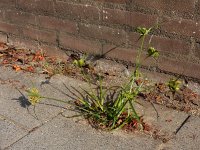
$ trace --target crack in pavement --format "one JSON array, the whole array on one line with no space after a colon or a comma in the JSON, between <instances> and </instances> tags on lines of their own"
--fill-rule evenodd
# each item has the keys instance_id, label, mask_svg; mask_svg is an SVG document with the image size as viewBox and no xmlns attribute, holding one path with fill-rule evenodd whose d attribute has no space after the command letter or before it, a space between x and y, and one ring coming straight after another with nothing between
<instances>
[{"instance_id":1,"label":"crack in pavement","mask_svg":"<svg viewBox=\"0 0 200 150\"><path fill-rule=\"evenodd\" d=\"M27 132L27 134L23 136L14 142L12 143L8 146L1 150L6 150L10 148L12 146L18 142L22 140L26 137L32 133L37 130L44 125L45 125L50 122L54 119L58 117L59 115L63 113L63 111L59 112L58 114L47 121L44 122L46 123L42 123L42 124L31 129L30 130L26 129L25 129ZM15 122L14 120L7 118L9 117L5 117L2 115L0 115L0 118L3 118L3 120L6 120L12 123L14 123L14 125L16 125L21 128L22 127L17 125L21 124L20 125L22 124ZM23 127L22 129L24 130ZM16 123L18 124L15 124Z\"/></svg>"},{"instance_id":2,"label":"crack in pavement","mask_svg":"<svg viewBox=\"0 0 200 150\"><path fill-rule=\"evenodd\" d=\"M1 119L9 122L13 124L23 130L27 131L28 133L29 129L28 128L20 123L17 122L12 119L10 119L10 118L0 114L0 118L3 118Z\"/></svg>"}]
</instances>

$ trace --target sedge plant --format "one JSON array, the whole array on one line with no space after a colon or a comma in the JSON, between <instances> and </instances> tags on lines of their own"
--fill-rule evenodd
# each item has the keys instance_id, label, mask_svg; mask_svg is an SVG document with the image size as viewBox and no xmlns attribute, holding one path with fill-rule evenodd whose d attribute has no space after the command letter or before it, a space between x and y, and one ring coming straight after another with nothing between
<instances>
[{"instance_id":1,"label":"sedge plant","mask_svg":"<svg viewBox=\"0 0 200 150\"><path fill-rule=\"evenodd\" d=\"M132 74L129 80L125 85L118 87L104 88L102 84L102 80L100 78L99 82L98 89L97 91L90 90L90 91L83 90L86 95L87 98L80 98L77 104L78 107L84 115L93 120L100 125L102 125L110 129L114 129L121 128L127 124L131 123L134 119L137 123L135 127L138 128L142 129L142 125L141 118L138 114L135 109L135 103L137 103L137 98L139 93L142 91L143 87L143 82L138 85L135 81L139 78L140 74L139 70L142 62L141 61L141 54L143 53L145 40L146 37L152 29L152 28L147 29L145 28L140 28L140 26L137 30L138 33L140 33L141 45L139 49L138 50L136 62L136 68L134 72ZM154 48L153 47L149 47L147 51L147 57L151 57L156 58L159 56L159 52ZM108 99L109 95L113 95L111 99Z\"/></svg>"},{"instance_id":2,"label":"sedge plant","mask_svg":"<svg viewBox=\"0 0 200 150\"><path fill-rule=\"evenodd\" d=\"M145 47L144 45L146 37L152 29L152 28L147 29L138 27L137 31L140 35L141 45L137 52L136 65L136 69L132 72L128 82L121 86L115 86L107 88L103 86L103 80L100 75L97 81L98 85L96 89L90 87L90 90L82 89L82 92L77 91L80 95L77 99L74 104L75 108L80 111L80 113L91 121L99 127L103 127L111 130L121 128L130 123L134 121L134 128L143 129L141 116L137 112L135 108L135 104L138 103L137 100L139 94L143 89L143 82L136 84L136 80L139 78L140 74L139 70L141 66L141 56ZM34 105L44 98L62 102L69 103L65 101L46 97L40 95L36 89L32 89L28 91L29 99L32 105ZM153 47L149 47L147 51L147 56L150 57L156 58L159 56L159 52ZM81 60L76 60L72 63L79 67L83 67L85 64L85 59L79 59ZM91 80L86 77L86 81L91 85Z\"/></svg>"}]
</instances>

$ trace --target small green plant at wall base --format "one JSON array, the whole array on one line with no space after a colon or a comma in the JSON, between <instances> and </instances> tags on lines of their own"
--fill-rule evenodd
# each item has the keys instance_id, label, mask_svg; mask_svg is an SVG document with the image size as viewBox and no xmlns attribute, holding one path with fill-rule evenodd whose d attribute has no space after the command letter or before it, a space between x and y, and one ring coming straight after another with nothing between
<instances>
[{"instance_id":1,"label":"small green plant at wall base","mask_svg":"<svg viewBox=\"0 0 200 150\"><path fill-rule=\"evenodd\" d=\"M73 62L74 65L80 67L81 68L86 66L86 56L83 56L83 57L79 59L75 59Z\"/></svg>"},{"instance_id":2,"label":"small green plant at wall base","mask_svg":"<svg viewBox=\"0 0 200 150\"><path fill-rule=\"evenodd\" d=\"M168 83L167 84L170 90L170 91L175 92L179 90L180 90L181 84L182 82L177 79L170 79Z\"/></svg>"}]
</instances>

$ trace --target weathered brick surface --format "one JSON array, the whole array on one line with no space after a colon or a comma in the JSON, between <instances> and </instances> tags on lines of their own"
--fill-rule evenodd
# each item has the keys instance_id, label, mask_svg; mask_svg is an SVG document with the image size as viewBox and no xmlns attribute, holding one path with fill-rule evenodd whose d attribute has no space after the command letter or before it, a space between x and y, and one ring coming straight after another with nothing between
<instances>
[{"instance_id":1,"label":"weathered brick surface","mask_svg":"<svg viewBox=\"0 0 200 150\"><path fill-rule=\"evenodd\" d=\"M15 6L15 4L16 0L1 0L0 3L0 8L7 8L5 9L10 8L16 7Z\"/></svg>"},{"instance_id":2,"label":"weathered brick surface","mask_svg":"<svg viewBox=\"0 0 200 150\"><path fill-rule=\"evenodd\" d=\"M157 10L160 11L169 11L175 13L187 13L194 14L195 10L195 4L196 0L133 0L131 5L138 5L140 7L151 9Z\"/></svg>"},{"instance_id":3,"label":"weathered brick surface","mask_svg":"<svg viewBox=\"0 0 200 150\"><path fill-rule=\"evenodd\" d=\"M115 3L124 4L130 1L128 0L96 0L100 2L104 2Z\"/></svg>"},{"instance_id":4,"label":"weathered brick surface","mask_svg":"<svg viewBox=\"0 0 200 150\"><path fill-rule=\"evenodd\" d=\"M4 10L0 10L0 20L3 21L4 21L5 17L4 16L5 13Z\"/></svg>"},{"instance_id":5,"label":"weathered brick surface","mask_svg":"<svg viewBox=\"0 0 200 150\"><path fill-rule=\"evenodd\" d=\"M10 33L14 34L19 35L20 33L19 27L13 24L6 23L4 22L0 22L0 32Z\"/></svg>"},{"instance_id":6,"label":"weathered brick surface","mask_svg":"<svg viewBox=\"0 0 200 150\"><path fill-rule=\"evenodd\" d=\"M195 56L200 59L200 43L198 41L195 45Z\"/></svg>"},{"instance_id":7,"label":"weathered brick surface","mask_svg":"<svg viewBox=\"0 0 200 150\"><path fill-rule=\"evenodd\" d=\"M25 13L20 11L12 10L6 10L5 13L5 19L10 22L13 23L20 25L23 25L24 26L28 24L33 25L37 25L36 16L30 13Z\"/></svg>"},{"instance_id":8,"label":"weathered brick surface","mask_svg":"<svg viewBox=\"0 0 200 150\"><path fill-rule=\"evenodd\" d=\"M99 20L100 18L100 10L96 7L88 5L73 4L61 1L57 1L55 5L56 14L60 17L68 17L76 19L94 20Z\"/></svg>"},{"instance_id":9,"label":"weathered brick surface","mask_svg":"<svg viewBox=\"0 0 200 150\"><path fill-rule=\"evenodd\" d=\"M61 34L59 37L60 45L63 48L68 49L81 51L86 53L101 54L102 52L102 47L101 43L89 40L86 40L79 37L78 38L73 36Z\"/></svg>"},{"instance_id":10,"label":"weathered brick surface","mask_svg":"<svg viewBox=\"0 0 200 150\"><path fill-rule=\"evenodd\" d=\"M56 44L56 41L57 37L55 32L50 31L40 30L29 27L25 28L23 28L22 31L23 36L39 41L50 43Z\"/></svg>"},{"instance_id":11,"label":"weathered brick surface","mask_svg":"<svg viewBox=\"0 0 200 150\"><path fill-rule=\"evenodd\" d=\"M108 44L103 46L103 56L111 58L119 59L120 60L124 60L128 62L134 63L136 62L137 54L137 49L131 48L123 48L117 47L114 45L110 45ZM147 56L145 52L143 54L142 52L141 59L141 64L147 66L157 66L157 65L156 61L151 58L148 58L147 60Z\"/></svg>"},{"instance_id":12,"label":"weathered brick surface","mask_svg":"<svg viewBox=\"0 0 200 150\"><path fill-rule=\"evenodd\" d=\"M56 58L55 57L62 59L63 61L67 61L69 59L65 52L57 47L57 46L42 44L39 45L39 49L40 49L45 52L48 56Z\"/></svg>"},{"instance_id":13,"label":"weathered brick surface","mask_svg":"<svg viewBox=\"0 0 200 150\"><path fill-rule=\"evenodd\" d=\"M7 35L3 33L0 33L0 42L8 43L7 42L8 38L7 40Z\"/></svg>"},{"instance_id":14,"label":"weathered brick surface","mask_svg":"<svg viewBox=\"0 0 200 150\"><path fill-rule=\"evenodd\" d=\"M145 45L145 48L152 46L162 53L162 52L173 53L178 54L185 55L189 54L191 47L190 43L185 42L185 41L173 39L171 39L164 37L157 36L153 35L150 35L146 37L144 45ZM139 48L141 44L141 41L139 39L140 35L138 33L132 32L128 34L128 42L131 46Z\"/></svg>"},{"instance_id":15,"label":"weathered brick surface","mask_svg":"<svg viewBox=\"0 0 200 150\"><path fill-rule=\"evenodd\" d=\"M178 54L185 55L189 54L190 48L191 48L189 43L187 43L184 41L171 39L163 37L153 36L151 42L152 40L151 45L152 45L157 49L161 51L167 52L170 53L174 53Z\"/></svg>"},{"instance_id":16,"label":"weathered brick surface","mask_svg":"<svg viewBox=\"0 0 200 150\"><path fill-rule=\"evenodd\" d=\"M54 17L44 16L40 16L36 19L38 19L39 25L41 27L48 29L55 30L63 32L73 33L77 33L78 31L77 23L72 21L66 20L62 20Z\"/></svg>"},{"instance_id":17,"label":"weathered brick surface","mask_svg":"<svg viewBox=\"0 0 200 150\"><path fill-rule=\"evenodd\" d=\"M131 12L118 9L104 9L103 12L103 21L106 23L118 24L123 25L127 25L135 27L143 26L148 27L154 26L157 22L157 17L156 15L152 15L144 14L137 12Z\"/></svg>"},{"instance_id":18,"label":"weathered brick surface","mask_svg":"<svg viewBox=\"0 0 200 150\"><path fill-rule=\"evenodd\" d=\"M80 26L79 24L79 28L80 34L81 34L85 36L94 38L102 40L105 40L115 43L115 44L126 43L126 34L128 34L124 31L120 29L115 29L103 26L97 25L85 24L81 24Z\"/></svg>"},{"instance_id":19,"label":"weathered brick surface","mask_svg":"<svg viewBox=\"0 0 200 150\"><path fill-rule=\"evenodd\" d=\"M16 4L18 9L29 12L33 13L46 14L54 14L54 9L53 0L16 0Z\"/></svg>"},{"instance_id":20,"label":"weathered brick surface","mask_svg":"<svg viewBox=\"0 0 200 150\"><path fill-rule=\"evenodd\" d=\"M190 36L199 38L200 36L200 22L194 21L193 20L178 18L180 19L174 19L168 18L166 17L164 22L161 26L161 29L167 32L181 35Z\"/></svg>"},{"instance_id":21,"label":"weathered brick surface","mask_svg":"<svg viewBox=\"0 0 200 150\"><path fill-rule=\"evenodd\" d=\"M169 58L161 58L163 59L159 59L159 67L160 69L165 71L174 72L179 74L186 75L191 77L198 78L200 77L200 64L196 64L182 61L174 60L173 60Z\"/></svg>"},{"instance_id":22,"label":"weathered brick surface","mask_svg":"<svg viewBox=\"0 0 200 150\"><path fill-rule=\"evenodd\" d=\"M158 64L150 59L146 59L143 65L149 66L150 65L157 66L164 70L175 73L182 73L186 75L200 79L199 71L200 65L200 48L199 44L200 40L200 0L90 0L86 1L80 0L0 0L0 40L7 41L7 36L9 42L15 44L23 46L27 45L32 48L36 45L36 49L41 48L45 49L52 54L64 55L59 49L67 49L81 51L87 53L101 54L105 53L105 56L122 60L134 63L136 58L136 50L141 44L139 39L140 35L136 31L136 27L144 27L148 28L158 24L159 28L146 37L145 48L149 47L149 40L151 45L161 52L161 57ZM146 51L141 55L142 59L146 58ZM109 50L116 46L115 50L109 51ZM167 56L173 56L170 60Z\"/></svg>"},{"instance_id":23,"label":"weathered brick surface","mask_svg":"<svg viewBox=\"0 0 200 150\"><path fill-rule=\"evenodd\" d=\"M23 48L35 50L39 50L39 44L38 42L33 40L27 39L20 37L13 36L9 36L8 41L9 44L12 45L13 45L19 48Z\"/></svg>"}]
</instances>

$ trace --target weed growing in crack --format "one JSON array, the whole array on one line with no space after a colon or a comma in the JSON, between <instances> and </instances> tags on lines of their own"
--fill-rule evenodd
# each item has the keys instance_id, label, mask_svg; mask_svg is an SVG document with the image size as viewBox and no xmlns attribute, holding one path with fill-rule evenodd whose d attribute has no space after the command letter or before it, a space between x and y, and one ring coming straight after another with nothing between
<instances>
[{"instance_id":1,"label":"weed growing in crack","mask_svg":"<svg viewBox=\"0 0 200 150\"><path fill-rule=\"evenodd\" d=\"M137 32L140 34L141 44L140 48L138 49L136 61L136 69L132 72L128 82L121 86L115 87L111 87L107 88L103 86L103 79L99 74L97 81L97 86L96 90L91 87L89 91L84 89L81 93L83 93L81 97L77 98L73 105L76 109L94 125L99 128L107 129L111 130L121 128L125 126L131 127L137 129L143 130L145 127L142 117L136 112L135 105L137 102L138 95L144 90L143 86L145 81L137 82L141 74L139 70L141 66L141 56L143 52L145 39L146 37L152 29L152 28L147 29L138 27ZM29 96L29 100L32 105L34 105L42 99L46 98L47 99L61 102L71 104L66 101L56 99L43 96L40 95L36 89L32 89L27 91ZM159 53L154 47L149 47L147 50L147 57L152 57L156 59L159 55ZM83 69L86 64L86 58L84 57L73 61L73 64L79 68ZM91 78L85 80L91 85ZM83 74L87 79L87 74Z\"/></svg>"},{"instance_id":2,"label":"weed growing in crack","mask_svg":"<svg viewBox=\"0 0 200 150\"><path fill-rule=\"evenodd\" d=\"M113 87L107 88L103 87L101 78L99 81L99 85L95 91L93 90L88 91L83 89L83 90L86 95L84 98L79 98L76 102L76 104L78 108L84 115L85 116L93 122L96 126L110 129L114 129L121 128L125 125L128 124L134 120L139 123L140 123L140 118L137 113L134 107L134 104L136 101L137 96L141 89L142 85L142 83L139 87L133 88L133 80L124 86L120 87ZM142 126L135 126L135 128L139 128L142 129Z\"/></svg>"},{"instance_id":3,"label":"weed growing in crack","mask_svg":"<svg viewBox=\"0 0 200 150\"><path fill-rule=\"evenodd\" d=\"M84 56L83 57L79 59L75 59L73 62L74 65L80 68L85 67L87 65L86 62L86 55Z\"/></svg>"},{"instance_id":4,"label":"weed growing in crack","mask_svg":"<svg viewBox=\"0 0 200 150\"><path fill-rule=\"evenodd\" d=\"M167 84L171 92L175 93L175 92L179 91L181 86L182 82L177 79L179 78L175 79L170 79Z\"/></svg>"}]
</instances>

